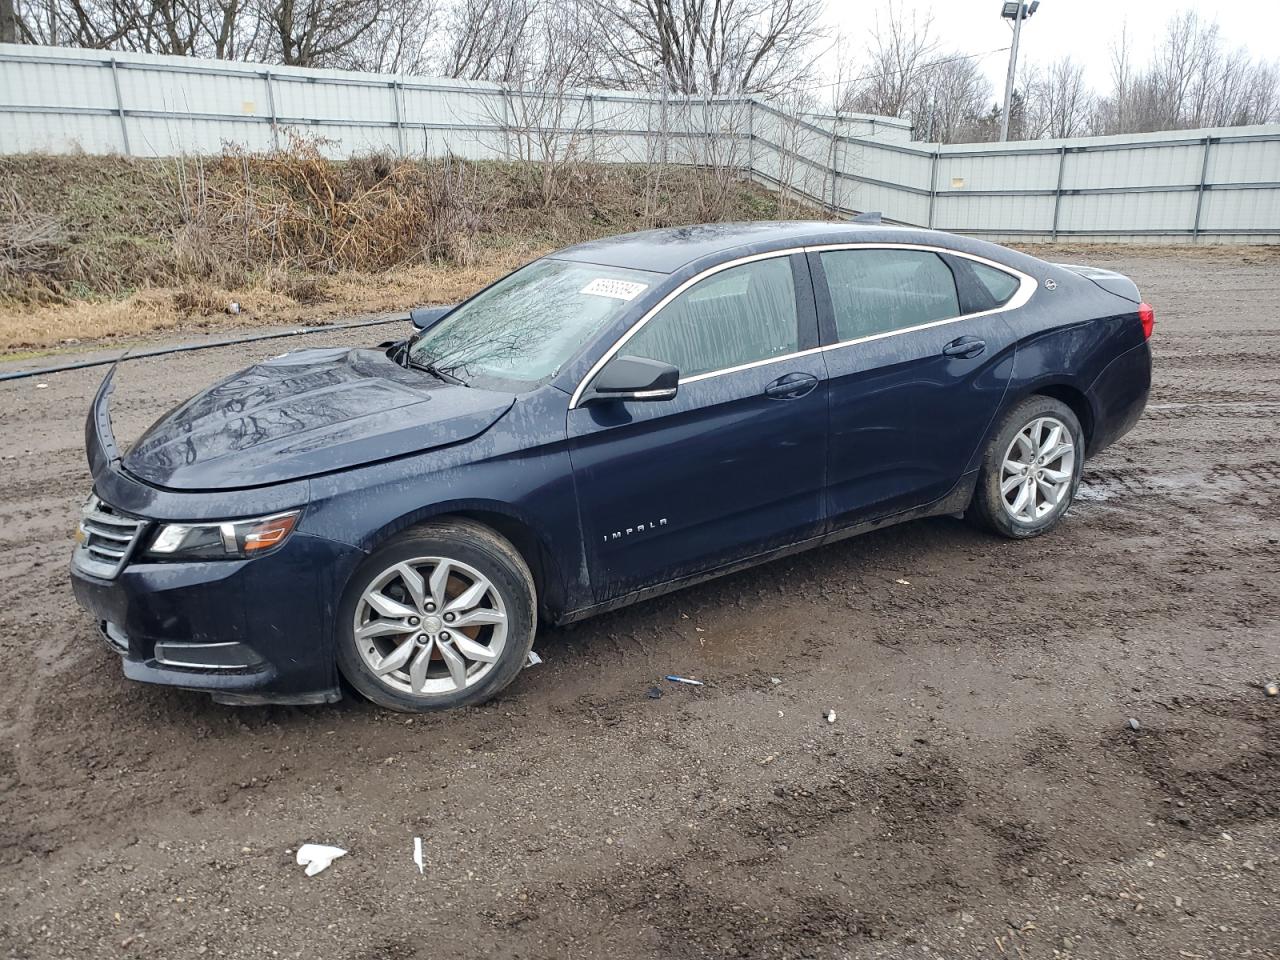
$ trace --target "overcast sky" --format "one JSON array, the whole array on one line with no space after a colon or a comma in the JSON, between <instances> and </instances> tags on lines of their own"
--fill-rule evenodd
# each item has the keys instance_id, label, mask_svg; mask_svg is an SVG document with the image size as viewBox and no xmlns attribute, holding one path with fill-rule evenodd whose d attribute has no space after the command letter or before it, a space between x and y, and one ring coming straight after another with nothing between
<instances>
[{"instance_id":1,"label":"overcast sky","mask_svg":"<svg viewBox=\"0 0 1280 960\"><path fill-rule=\"evenodd\" d=\"M1163 33L1165 22L1178 11L1191 8L1208 20L1216 19L1229 47L1246 46L1254 56L1280 58L1280 3L1270 0L1234 4L1201 0L1042 0L1035 15L1023 24L1018 63L1051 61L1068 54L1083 64L1093 86L1102 91L1109 87L1109 45L1126 20L1139 61ZM1000 19L1002 0L897 0L908 17L914 11L922 18L932 12L934 33L943 48L964 53L978 53L1010 46L1010 21ZM830 0L827 15L828 28L843 35L852 51L860 55L877 12L885 17L891 0ZM983 57L980 62L997 96L1001 95L1009 58L1007 50ZM830 52L821 60L827 80L834 79L835 53Z\"/></svg>"}]
</instances>

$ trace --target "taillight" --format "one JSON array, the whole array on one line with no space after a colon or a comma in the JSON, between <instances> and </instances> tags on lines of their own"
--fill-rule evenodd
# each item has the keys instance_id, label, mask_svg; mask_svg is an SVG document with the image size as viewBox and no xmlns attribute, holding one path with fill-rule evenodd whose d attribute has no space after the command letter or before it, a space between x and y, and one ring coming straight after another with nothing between
<instances>
[{"instance_id":1,"label":"taillight","mask_svg":"<svg viewBox=\"0 0 1280 960\"><path fill-rule=\"evenodd\" d=\"M1144 302L1139 305L1138 314L1142 327L1145 339L1150 339L1153 333L1155 321L1154 308L1149 304Z\"/></svg>"}]
</instances>

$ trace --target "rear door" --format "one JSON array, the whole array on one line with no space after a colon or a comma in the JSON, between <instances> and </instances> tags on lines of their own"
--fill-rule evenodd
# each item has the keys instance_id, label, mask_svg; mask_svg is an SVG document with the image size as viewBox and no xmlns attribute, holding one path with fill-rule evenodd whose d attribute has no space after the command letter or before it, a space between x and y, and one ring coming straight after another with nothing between
<instances>
[{"instance_id":1,"label":"rear door","mask_svg":"<svg viewBox=\"0 0 1280 960\"><path fill-rule=\"evenodd\" d=\"M816 250L809 253L829 374L830 434L827 513L834 526L890 515L939 500L955 486L1000 405L1011 375L1014 339L1002 311L1022 295L1022 279L1008 270L932 249L888 246Z\"/></svg>"},{"instance_id":2,"label":"rear door","mask_svg":"<svg viewBox=\"0 0 1280 960\"><path fill-rule=\"evenodd\" d=\"M815 308L805 257L796 254L768 256L726 267L695 282L660 309L615 352L670 362L682 371L678 395L670 401L594 403L568 411L568 435L592 584L599 603L646 587L706 571L820 533L826 453L827 409L825 367L817 343Z\"/></svg>"}]
</instances>

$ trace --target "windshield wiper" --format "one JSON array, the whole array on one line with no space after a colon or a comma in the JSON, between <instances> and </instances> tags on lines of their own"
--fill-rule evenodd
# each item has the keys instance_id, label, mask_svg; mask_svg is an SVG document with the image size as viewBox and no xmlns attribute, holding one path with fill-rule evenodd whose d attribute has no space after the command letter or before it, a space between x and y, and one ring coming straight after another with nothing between
<instances>
[{"instance_id":1,"label":"windshield wiper","mask_svg":"<svg viewBox=\"0 0 1280 960\"><path fill-rule=\"evenodd\" d=\"M438 368L433 361L423 361L416 359L406 351L405 358L405 367L420 370L428 373L445 382L458 385L468 386L463 380Z\"/></svg>"}]
</instances>

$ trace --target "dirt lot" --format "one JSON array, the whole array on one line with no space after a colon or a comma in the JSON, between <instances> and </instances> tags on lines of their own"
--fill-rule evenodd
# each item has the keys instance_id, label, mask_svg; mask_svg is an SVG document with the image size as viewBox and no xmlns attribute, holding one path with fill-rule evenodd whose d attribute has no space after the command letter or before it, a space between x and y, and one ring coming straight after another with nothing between
<instances>
[{"instance_id":1,"label":"dirt lot","mask_svg":"<svg viewBox=\"0 0 1280 960\"><path fill-rule=\"evenodd\" d=\"M228 709L202 696L130 684L71 598L66 571L73 514L89 485L81 447L83 415L101 370L0 385L0 575L5 599L0 617L0 953L8 957L826 957L1280 957L1280 704L1252 684L1280 674L1280 447L1280 262L1234 251L1214 256L1095 255L1094 261L1132 273L1157 307L1157 384L1147 416L1125 441L1089 464L1080 500L1059 532L1031 543L1003 543L949 519L921 522L867 536L539 637L544 665L527 671L499 701L468 712L411 720L350 701L333 708ZM303 342L297 339L135 362L123 370L115 408L119 436L132 439L164 408L225 372ZM304 841L337 843L351 852L319 877L305 879L291 852ZM707 679L704 689L672 686L656 701L645 690L672 671ZM410 862L414 835L425 839L425 875Z\"/></svg>"}]
</instances>

